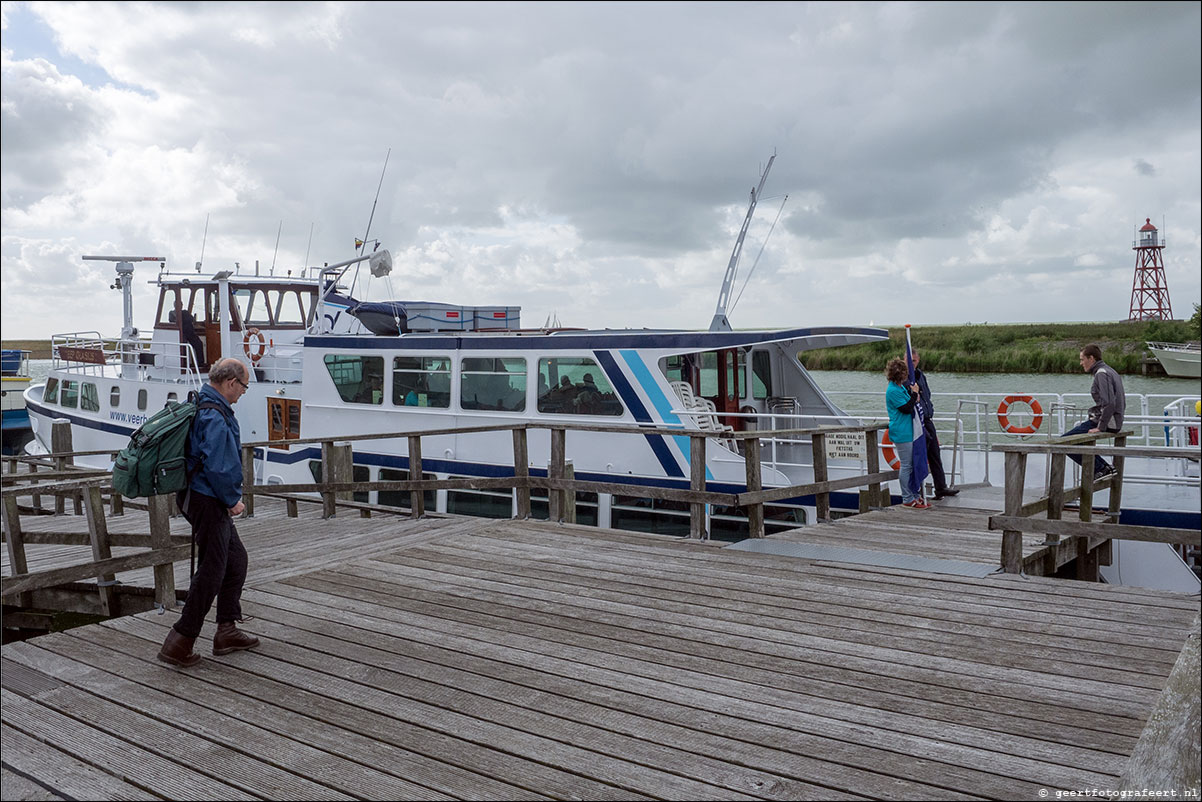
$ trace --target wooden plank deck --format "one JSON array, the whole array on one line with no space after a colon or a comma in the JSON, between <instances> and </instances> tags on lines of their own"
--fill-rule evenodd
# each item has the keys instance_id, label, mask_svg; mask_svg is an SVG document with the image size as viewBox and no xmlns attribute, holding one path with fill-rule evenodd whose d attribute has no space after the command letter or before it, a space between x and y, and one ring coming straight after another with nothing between
<instances>
[{"instance_id":1,"label":"wooden plank deck","mask_svg":"<svg viewBox=\"0 0 1202 802\"><path fill-rule=\"evenodd\" d=\"M718 544L547 523L456 518L291 520L265 514L238 524L252 559L244 610L262 646L179 670L159 663L154 655L177 613L149 612L2 647L3 797L12 798L347 799L1038 799L1040 789L1113 788L1197 615L1197 597L1003 574L982 579L774 557L722 549Z\"/></svg>"}]
</instances>

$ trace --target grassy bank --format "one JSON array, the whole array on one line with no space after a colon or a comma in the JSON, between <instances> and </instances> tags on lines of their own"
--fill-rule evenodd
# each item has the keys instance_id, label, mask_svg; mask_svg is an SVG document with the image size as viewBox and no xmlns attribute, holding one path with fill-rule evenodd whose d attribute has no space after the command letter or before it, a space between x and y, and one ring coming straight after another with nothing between
<instances>
[{"instance_id":1,"label":"grassy bank","mask_svg":"<svg viewBox=\"0 0 1202 802\"><path fill-rule=\"evenodd\" d=\"M31 352L30 359L48 359L52 357L50 340L12 340L4 339L2 345L3 349L24 350Z\"/></svg>"},{"instance_id":2,"label":"grassy bank","mask_svg":"<svg viewBox=\"0 0 1202 802\"><path fill-rule=\"evenodd\" d=\"M1102 349L1104 360L1122 373L1138 373L1141 361L1148 355L1146 341L1180 342L1200 339L1195 315L1195 321L1159 321L1143 322L936 326L912 326L911 342L921 354L923 367L935 371L996 373L1079 373L1079 349L1092 342ZM890 340L870 344L805 352L799 356L808 369L881 371L890 357L904 355L905 329L889 328Z\"/></svg>"}]
</instances>

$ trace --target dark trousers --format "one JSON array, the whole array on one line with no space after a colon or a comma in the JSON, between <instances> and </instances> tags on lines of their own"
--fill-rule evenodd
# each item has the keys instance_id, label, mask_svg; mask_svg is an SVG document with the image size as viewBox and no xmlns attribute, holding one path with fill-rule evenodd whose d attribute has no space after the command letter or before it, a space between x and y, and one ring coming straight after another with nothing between
<instances>
[{"instance_id":1,"label":"dark trousers","mask_svg":"<svg viewBox=\"0 0 1202 802\"><path fill-rule=\"evenodd\" d=\"M927 460L929 471L936 493L942 494L948 487L941 459L941 450L935 427L932 421L924 417L923 422L927 453Z\"/></svg>"},{"instance_id":2,"label":"dark trousers","mask_svg":"<svg viewBox=\"0 0 1202 802\"><path fill-rule=\"evenodd\" d=\"M205 619L215 599L217 603L216 618L219 624L242 620L240 598L247 572L248 558L227 508L216 498L192 491L184 514L191 525L196 544L198 563L196 572L193 576L180 619L173 626L183 637L194 638L199 636ZM181 493L181 509L184 507Z\"/></svg>"},{"instance_id":3,"label":"dark trousers","mask_svg":"<svg viewBox=\"0 0 1202 802\"><path fill-rule=\"evenodd\" d=\"M1063 433L1061 436L1066 437L1079 434L1088 433L1090 429L1095 427L1097 424L1090 420L1086 420L1079 423L1071 429ZM1110 467L1100 456L1095 456L1094 467L1095 474ZM1081 455L1070 454L1069 458L1079 465L1083 464ZM1116 430L1106 430L1109 431L1118 431Z\"/></svg>"}]
</instances>

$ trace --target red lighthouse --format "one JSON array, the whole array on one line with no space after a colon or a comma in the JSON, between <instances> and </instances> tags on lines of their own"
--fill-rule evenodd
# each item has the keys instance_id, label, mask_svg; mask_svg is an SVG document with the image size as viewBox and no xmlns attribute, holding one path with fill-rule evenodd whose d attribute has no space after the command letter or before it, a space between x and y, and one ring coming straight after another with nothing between
<instances>
[{"instance_id":1,"label":"red lighthouse","mask_svg":"<svg viewBox=\"0 0 1202 802\"><path fill-rule=\"evenodd\" d=\"M1132 244L1136 254L1136 265L1130 302L1129 321L1153 320L1169 320L1173 318L1163 260L1164 243L1155 226L1150 223L1150 218L1146 218L1146 224L1139 229L1137 240Z\"/></svg>"}]
</instances>

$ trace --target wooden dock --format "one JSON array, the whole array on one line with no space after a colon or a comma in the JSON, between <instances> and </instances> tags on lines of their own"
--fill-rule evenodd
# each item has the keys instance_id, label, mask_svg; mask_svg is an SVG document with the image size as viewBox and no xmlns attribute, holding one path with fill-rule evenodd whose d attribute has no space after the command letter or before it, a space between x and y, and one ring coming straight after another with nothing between
<instances>
[{"instance_id":1,"label":"wooden dock","mask_svg":"<svg viewBox=\"0 0 1202 802\"><path fill-rule=\"evenodd\" d=\"M937 504L928 510L914 510L898 505L776 534L761 541L749 541L750 545L798 544L804 547L796 550L797 554L823 560L905 566L942 573L960 571L981 576L1000 570L1000 533L989 530L989 518L999 511ZM1049 544L1045 535L1028 534L1022 537L1022 569L1025 574L1035 576L1051 575L1078 556L1074 544Z\"/></svg>"},{"instance_id":2,"label":"wooden dock","mask_svg":"<svg viewBox=\"0 0 1202 802\"><path fill-rule=\"evenodd\" d=\"M261 647L176 670L154 659L176 612L148 612L7 645L2 648L3 799L1039 799L1041 790L1114 789L1191 631L1197 630L1197 597L1009 574L980 578L740 552L714 543L529 521L343 516L322 522L315 507L290 520L262 499L256 517L237 524L251 556L244 627L263 638Z\"/></svg>"}]
</instances>

